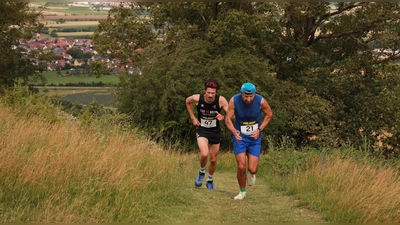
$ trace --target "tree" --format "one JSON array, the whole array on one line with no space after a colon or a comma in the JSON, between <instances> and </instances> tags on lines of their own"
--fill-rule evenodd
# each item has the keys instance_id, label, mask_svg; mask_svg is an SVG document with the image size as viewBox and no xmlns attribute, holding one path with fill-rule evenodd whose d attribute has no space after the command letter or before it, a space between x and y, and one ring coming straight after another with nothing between
<instances>
[{"instance_id":1,"label":"tree","mask_svg":"<svg viewBox=\"0 0 400 225\"><path fill-rule=\"evenodd\" d=\"M151 43L155 39L155 35L148 26L148 21L142 19L133 12L134 7L131 3L131 8L126 8L121 3L119 7L112 7L108 14L107 19L100 21L98 26L94 31L93 38L93 42L96 46L96 50L101 56L109 58L117 58L121 60L121 65L129 65L135 62L137 53L137 49L144 48Z\"/></svg>"},{"instance_id":2,"label":"tree","mask_svg":"<svg viewBox=\"0 0 400 225\"><path fill-rule=\"evenodd\" d=\"M119 93L121 101L120 109L127 112L137 112L141 105L146 105L156 112L134 114L143 116L136 121L147 122L158 119L157 124L169 125L169 129L177 129L183 122L174 116L177 109L181 115L186 113L178 101L169 109L155 99L149 102L130 91L144 86L157 97L175 94L184 99L187 90L194 86L201 90L201 80L209 76L222 78L228 90L248 80L258 83L258 89L266 92L276 116L271 122L271 133L278 135L286 134L295 137L298 144L309 142L315 136L318 144L324 144L322 136L330 138L328 142L332 143L350 140L354 144L361 146L365 138L372 143L376 143L381 135L388 131L394 134L386 139L398 151L399 136L393 124L398 124L399 98L399 82L396 63L400 56L399 7L397 3L350 2L331 3L327 2L259 2L255 3L215 2L170 2L166 3L139 3L140 7L151 9L152 24L160 30L166 39L163 44L152 43L144 48L143 57L138 57L137 65L141 66L142 75L126 78L121 82L122 88ZM194 80L194 84L188 82L180 88L174 86L175 93L170 93L171 84L178 84L183 80ZM102 52L116 52L111 46L99 43L103 47ZM114 27L128 26L125 22L114 20ZM109 43L118 43L117 36L107 36ZM246 60L254 60L259 59L263 63L250 65ZM128 52L123 58L132 58L134 54ZM241 56L233 63L234 53ZM193 48L200 42L205 48ZM187 49L196 49L197 54L190 53ZM233 95L233 91L226 96ZM174 77L166 79L170 75Z\"/></svg>"},{"instance_id":3,"label":"tree","mask_svg":"<svg viewBox=\"0 0 400 225\"><path fill-rule=\"evenodd\" d=\"M14 45L22 38L31 38L34 34L39 33L43 26L38 22L38 18L42 15L41 11L34 11L29 8L27 2L0 2L0 12L1 16L0 21L0 26L1 30L0 37L1 40L0 45L0 86L3 85L9 86L15 83L19 79L27 80L29 76L33 74L34 67L30 61L21 59L22 53L10 48Z\"/></svg>"},{"instance_id":4,"label":"tree","mask_svg":"<svg viewBox=\"0 0 400 225\"><path fill-rule=\"evenodd\" d=\"M58 37L57 31L55 29L51 31L50 36L53 37Z\"/></svg>"},{"instance_id":5,"label":"tree","mask_svg":"<svg viewBox=\"0 0 400 225\"><path fill-rule=\"evenodd\" d=\"M72 55L70 56L74 59L82 59L84 54L83 52L84 51L78 48L72 48L68 50L67 49L66 53Z\"/></svg>"},{"instance_id":6,"label":"tree","mask_svg":"<svg viewBox=\"0 0 400 225\"><path fill-rule=\"evenodd\" d=\"M86 59L91 59L92 58L92 54L89 52L87 52L83 54L83 58Z\"/></svg>"}]
</instances>

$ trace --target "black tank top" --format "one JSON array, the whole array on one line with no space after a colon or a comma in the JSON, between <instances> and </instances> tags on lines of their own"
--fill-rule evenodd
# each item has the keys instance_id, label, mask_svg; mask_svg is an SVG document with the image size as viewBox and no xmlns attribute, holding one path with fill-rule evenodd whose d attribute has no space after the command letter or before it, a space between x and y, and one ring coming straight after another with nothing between
<instances>
[{"instance_id":1,"label":"black tank top","mask_svg":"<svg viewBox=\"0 0 400 225\"><path fill-rule=\"evenodd\" d=\"M199 121L201 125L200 127L209 130L220 130L220 125L218 119L216 119L217 114L216 112L220 113L221 109L219 103L219 95L217 95L212 103L206 103L204 99L204 94L200 94L199 103L198 101L197 108L197 116Z\"/></svg>"}]
</instances>

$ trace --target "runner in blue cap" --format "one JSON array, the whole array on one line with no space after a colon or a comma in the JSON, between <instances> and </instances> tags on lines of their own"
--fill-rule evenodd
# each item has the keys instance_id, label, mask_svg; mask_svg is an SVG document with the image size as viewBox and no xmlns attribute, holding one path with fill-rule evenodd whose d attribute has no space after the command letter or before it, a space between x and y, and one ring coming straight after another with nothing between
<instances>
[{"instance_id":1,"label":"runner in blue cap","mask_svg":"<svg viewBox=\"0 0 400 225\"><path fill-rule=\"evenodd\" d=\"M268 102L260 95L256 93L256 88L254 84L247 82L242 85L240 89L241 93L235 95L230 99L227 113L225 119L226 128L231 131L234 151L237 163L237 177L240 190L239 194L233 198L236 200L243 200L246 196L246 178L250 187L255 184L256 174L258 170L259 159L261 151L261 131L264 130L272 118L273 114ZM247 178L246 175L246 156L248 162L247 169L249 173ZM264 114L264 117L261 121L262 113Z\"/></svg>"}]
</instances>

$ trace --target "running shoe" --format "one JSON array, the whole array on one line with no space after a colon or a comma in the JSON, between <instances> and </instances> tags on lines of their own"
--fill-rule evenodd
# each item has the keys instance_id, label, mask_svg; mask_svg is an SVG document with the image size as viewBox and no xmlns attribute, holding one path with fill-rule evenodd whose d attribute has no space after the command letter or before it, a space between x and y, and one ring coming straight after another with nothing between
<instances>
[{"instance_id":1,"label":"running shoe","mask_svg":"<svg viewBox=\"0 0 400 225\"><path fill-rule=\"evenodd\" d=\"M211 181L207 181L206 184L207 189L211 190L215 190L215 188L212 179Z\"/></svg>"},{"instance_id":2,"label":"running shoe","mask_svg":"<svg viewBox=\"0 0 400 225\"><path fill-rule=\"evenodd\" d=\"M233 198L235 199L233 200L241 200L245 198L246 196L246 192L239 192L239 194Z\"/></svg>"},{"instance_id":3,"label":"running shoe","mask_svg":"<svg viewBox=\"0 0 400 225\"><path fill-rule=\"evenodd\" d=\"M201 187L202 185L203 180L205 176L205 173L200 173L200 171L195 181L195 186L197 187Z\"/></svg>"},{"instance_id":4,"label":"running shoe","mask_svg":"<svg viewBox=\"0 0 400 225\"><path fill-rule=\"evenodd\" d=\"M254 174L248 173L247 177L248 185L251 186L255 184L256 178L256 174Z\"/></svg>"}]
</instances>

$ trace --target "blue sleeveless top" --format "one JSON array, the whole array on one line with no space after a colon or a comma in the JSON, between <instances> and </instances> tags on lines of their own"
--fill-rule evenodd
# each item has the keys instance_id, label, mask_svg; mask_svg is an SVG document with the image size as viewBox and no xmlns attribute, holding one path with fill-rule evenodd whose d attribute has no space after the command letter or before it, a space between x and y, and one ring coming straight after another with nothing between
<instances>
[{"instance_id":1,"label":"blue sleeveless top","mask_svg":"<svg viewBox=\"0 0 400 225\"><path fill-rule=\"evenodd\" d=\"M241 94L237 94L233 97L234 99L235 115L234 127L241 132L241 137L250 137L251 133L258 129L261 124L261 112L260 108L262 97L256 93L254 100L250 105L246 105L243 100ZM260 135L258 138L262 137Z\"/></svg>"}]
</instances>

